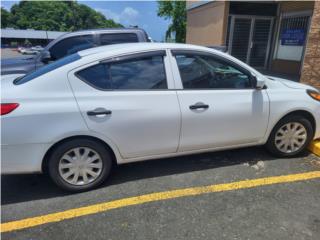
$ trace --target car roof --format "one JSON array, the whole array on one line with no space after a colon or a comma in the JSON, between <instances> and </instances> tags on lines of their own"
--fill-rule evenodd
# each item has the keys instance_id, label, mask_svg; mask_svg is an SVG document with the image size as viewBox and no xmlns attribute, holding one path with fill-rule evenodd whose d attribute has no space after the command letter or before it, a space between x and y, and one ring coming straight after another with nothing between
<instances>
[{"instance_id":1,"label":"car roof","mask_svg":"<svg viewBox=\"0 0 320 240\"><path fill-rule=\"evenodd\" d=\"M61 38L66 38L66 37L83 35L88 34L108 33L129 33L138 32L142 32L145 34L146 34L145 30L140 28L101 28L97 29L92 29L80 30L72 32L64 33L66 34L61 35Z\"/></svg>"},{"instance_id":2,"label":"car roof","mask_svg":"<svg viewBox=\"0 0 320 240\"><path fill-rule=\"evenodd\" d=\"M53 45L61 40L66 38L80 36L90 34L113 33L137 33L139 32L147 37L149 37L148 36L144 29L138 28L101 28L99 29L91 29L81 30L72 32L68 32L64 34L63 34L49 43L45 48L47 50Z\"/></svg>"},{"instance_id":3,"label":"car roof","mask_svg":"<svg viewBox=\"0 0 320 240\"><path fill-rule=\"evenodd\" d=\"M157 50L174 49L181 49L186 50L188 49L193 50L208 51L215 52L219 54L221 53L220 51L201 46L188 44L174 43L151 43L141 42L139 43L129 43L115 44L97 47L84 50L78 52L78 54L82 57L95 54L101 54L105 52L110 52L115 51L118 53L123 53L139 51Z\"/></svg>"},{"instance_id":4,"label":"car roof","mask_svg":"<svg viewBox=\"0 0 320 240\"><path fill-rule=\"evenodd\" d=\"M130 32L137 31L141 31L145 32L145 30L140 28L100 28L96 29L92 29L80 30L68 33L66 34L79 33L96 32L114 31L126 32L126 31Z\"/></svg>"}]
</instances>

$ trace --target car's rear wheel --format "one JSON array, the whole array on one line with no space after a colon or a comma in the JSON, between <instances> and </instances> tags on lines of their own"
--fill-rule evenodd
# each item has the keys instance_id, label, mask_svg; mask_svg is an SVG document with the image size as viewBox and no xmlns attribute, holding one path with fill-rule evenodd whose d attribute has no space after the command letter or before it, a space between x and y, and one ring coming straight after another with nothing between
<instances>
[{"instance_id":1,"label":"car's rear wheel","mask_svg":"<svg viewBox=\"0 0 320 240\"><path fill-rule=\"evenodd\" d=\"M278 122L272 131L269 137L268 141L266 145L267 149L272 153L278 156L284 157L288 157L296 155L300 153L305 150L310 143L313 137L314 133L313 127L309 120L302 116L289 115Z\"/></svg>"},{"instance_id":2,"label":"car's rear wheel","mask_svg":"<svg viewBox=\"0 0 320 240\"><path fill-rule=\"evenodd\" d=\"M49 158L48 169L49 174L53 181L60 187L66 190L76 192L85 191L96 187L104 181L110 173L112 162L110 154L103 144L97 141L90 139L73 139L57 146L53 151Z\"/></svg>"}]
</instances>

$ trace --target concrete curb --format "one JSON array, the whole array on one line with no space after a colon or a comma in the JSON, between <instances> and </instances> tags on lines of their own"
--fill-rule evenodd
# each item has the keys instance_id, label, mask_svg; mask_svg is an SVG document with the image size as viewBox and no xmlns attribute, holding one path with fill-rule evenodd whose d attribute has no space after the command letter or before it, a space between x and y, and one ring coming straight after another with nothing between
<instances>
[{"instance_id":1,"label":"concrete curb","mask_svg":"<svg viewBox=\"0 0 320 240\"><path fill-rule=\"evenodd\" d=\"M318 139L313 141L312 141L308 148L311 152L318 156L320 156L320 139Z\"/></svg>"}]
</instances>

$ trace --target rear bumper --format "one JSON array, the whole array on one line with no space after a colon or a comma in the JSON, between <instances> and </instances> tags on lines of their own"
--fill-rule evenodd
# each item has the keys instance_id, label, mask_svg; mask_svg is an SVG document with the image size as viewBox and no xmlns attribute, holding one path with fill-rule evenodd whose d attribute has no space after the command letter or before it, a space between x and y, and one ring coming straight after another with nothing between
<instances>
[{"instance_id":1,"label":"rear bumper","mask_svg":"<svg viewBox=\"0 0 320 240\"><path fill-rule=\"evenodd\" d=\"M42 161L45 154L49 147L49 144L19 144L15 145L1 145L1 174L8 174L29 173L42 172Z\"/></svg>"}]
</instances>

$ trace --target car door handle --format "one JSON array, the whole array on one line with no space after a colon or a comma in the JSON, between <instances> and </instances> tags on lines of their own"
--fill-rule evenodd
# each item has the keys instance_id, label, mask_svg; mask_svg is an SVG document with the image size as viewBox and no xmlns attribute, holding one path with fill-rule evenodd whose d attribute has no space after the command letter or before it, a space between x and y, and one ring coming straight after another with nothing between
<instances>
[{"instance_id":1,"label":"car door handle","mask_svg":"<svg viewBox=\"0 0 320 240\"><path fill-rule=\"evenodd\" d=\"M88 111L87 114L89 116L93 116L104 115L108 115L112 114L112 111L111 110L101 109L96 109L92 111Z\"/></svg>"},{"instance_id":2,"label":"car door handle","mask_svg":"<svg viewBox=\"0 0 320 240\"><path fill-rule=\"evenodd\" d=\"M191 105L189 106L190 110L201 109L208 109L209 107L209 105L205 104L200 103L202 104L196 103L198 104Z\"/></svg>"}]
</instances>

